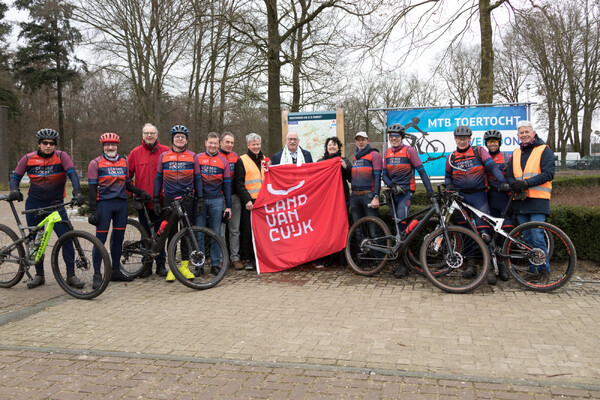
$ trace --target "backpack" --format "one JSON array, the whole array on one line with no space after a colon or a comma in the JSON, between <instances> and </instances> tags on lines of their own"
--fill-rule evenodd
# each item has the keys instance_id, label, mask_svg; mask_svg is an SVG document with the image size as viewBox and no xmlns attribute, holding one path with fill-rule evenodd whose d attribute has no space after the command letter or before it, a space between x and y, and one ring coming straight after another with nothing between
<instances>
[{"instance_id":1,"label":"backpack","mask_svg":"<svg viewBox=\"0 0 600 400\"><path fill-rule=\"evenodd\" d=\"M473 146L472 146L475 157L483 167L483 165L482 158L480 152L480 146L475 145ZM451 155L450 161L454 166L455 162L455 153L454 151Z\"/></svg>"}]
</instances>

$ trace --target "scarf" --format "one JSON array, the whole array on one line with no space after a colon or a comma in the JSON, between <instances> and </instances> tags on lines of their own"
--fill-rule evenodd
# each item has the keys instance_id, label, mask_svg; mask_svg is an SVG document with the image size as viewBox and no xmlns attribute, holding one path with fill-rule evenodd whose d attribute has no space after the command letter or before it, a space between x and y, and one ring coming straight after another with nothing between
<instances>
[{"instance_id":1,"label":"scarf","mask_svg":"<svg viewBox=\"0 0 600 400\"><path fill-rule=\"evenodd\" d=\"M330 154L326 151L324 154L323 158L324 160L329 159L335 158L337 157L341 157L341 150L338 150L336 153L332 154Z\"/></svg>"},{"instance_id":2,"label":"scarf","mask_svg":"<svg viewBox=\"0 0 600 400\"><path fill-rule=\"evenodd\" d=\"M282 155L281 159L280 164L291 164L293 163L293 159L286 145L283 149ZM304 155L300 146L299 145L296 154L297 155L296 160L296 165L299 166L305 163Z\"/></svg>"},{"instance_id":3,"label":"scarf","mask_svg":"<svg viewBox=\"0 0 600 400\"><path fill-rule=\"evenodd\" d=\"M359 151L358 147L356 148L355 153L355 159L357 159L357 160L363 157L371 152L371 148L370 144L367 144L365 148L363 150Z\"/></svg>"}]
</instances>

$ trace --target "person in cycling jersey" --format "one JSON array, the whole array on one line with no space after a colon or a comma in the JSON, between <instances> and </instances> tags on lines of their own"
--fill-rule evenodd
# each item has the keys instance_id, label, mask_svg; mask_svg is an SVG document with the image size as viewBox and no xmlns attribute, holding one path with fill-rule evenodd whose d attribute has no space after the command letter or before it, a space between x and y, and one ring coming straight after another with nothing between
<instances>
[{"instance_id":1,"label":"person in cycling jersey","mask_svg":"<svg viewBox=\"0 0 600 400\"><path fill-rule=\"evenodd\" d=\"M415 174L415 170L419 173L428 194L433 195L433 190L429 178L416 151L413 147L402 143L405 133L405 127L400 124L396 123L389 126L386 131L389 137L390 147L386 150L383 161L383 181L390 188L396 211L396 218L400 220L406 218L409 214L412 196L416 189ZM401 263L395 270L394 275L399 278L406 277L409 273L409 268ZM406 228L405 223L399 223L398 226L400 233Z\"/></svg>"},{"instance_id":2,"label":"person in cycling jersey","mask_svg":"<svg viewBox=\"0 0 600 400\"><path fill-rule=\"evenodd\" d=\"M107 238L111 221L113 225L112 238L110 246L112 269L111 281L130 281L133 279L122 273L120 261L125 230L128 216L127 197L127 191L134 193L142 198L143 202L148 202L152 199L148 193L136 187L130 182L128 172L128 162L118 155L118 146L121 138L115 133L105 133L100 136L100 141L102 145L102 154L90 162L88 169L89 195L89 209L88 222L96 227L96 237L104 244ZM102 277L100 271L101 257L100 253L94 253L93 258L94 269L93 284L94 290L102 285Z\"/></svg>"},{"instance_id":3,"label":"person in cycling jersey","mask_svg":"<svg viewBox=\"0 0 600 400\"><path fill-rule=\"evenodd\" d=\"M73 188L73 197L78 205L82 205L85 199L81 192L80 182L74 166L73 162L66 152L56 149L59 138L59 134L55 129L43 128L36 133L38 144L38 150L27 154L21 158L11 176L9 185L10 189L9 200L16 201L23 201L23 196L19 189L19 183L26 173L31 181L25 206L25 210L47 207L57 202L62 202L65 196L65 187L67 175L71 181ZM84 283L75 276L74 267L74 247L70 240L63 248L63 258L65 262L67 271L67 284L75 288L83 288ZM36 276L26 284L29 289L45 284L44 263L43 258L36 266ZM46 217L34 214L26 214L27 226L36 226ZM54 230L59 237L68 231L68 226L62 223L54 224ZM57 210L64 222L69 220L64 207Z\"/></svg>"},{"instance_id":4,"label":"person in cycling jersey","mask_svg":"<svg viewBox=\"0 0 600 400\"><path fill-rule=\"evenodd\" d=\"M204 153L196 154L194 161L195 167L199 169L199 174L196 175L196 225L209 227L220 236L222 219L226 216L227 219L231 217L231 177L229 161L219 153L219 135L215 132L210 132L205 142L206 149ZM216 276L220 272L221 255L218 243L213 241L210 252L210 272ZM199 267L193 272L196 277L204 273L203 267ZM198 243L204 243L204 235L200 231L197 235ZM225 201L225 209L222 208Z\"/></svg>"},{"instance_id":5,"label":"person in cycling jersey","mask_svg":"<svg viewBox=\"0 0 600 400\"><path fill-rule=\"evenodd\" d=\"M183 125L175 125L171 130L171 138L172 146L170 150L161 154L158 160L157 173L154 186L153 203L154 211L156 215L161 215L162 211L161 200L161 194L164 196L164 206L170 206L175 198L182 196L189 192L194 193L195 175L199 172L199 168L195 167L194 160L195 154L187 149L189 137L189 129ZM186 279L192 279L196 277L189 269L189 250L186 242L182 241L182 259L179 268ZM191 197L185 200L182 204L190 218L194 215L194 203ZM172 283L176 278L170 270L165 280ZM169 231L169 239L170 241L178 230L177 225Z\"/></svg>"},{"instance_id":6,"label":"person in cycling jersey","mask_svg":"<svg viewBox=\"0 0 600 400\"><path fill-rule=\"evenodd\" d=\"M500 184L500 190L505 191L511 190L498 167L485 149L480 146L470 146L472 131L470 127L462 125L455 128L454 135L457 149L448 156L446 164L445 177L446 190L457 190L463 197L466 203L484 212L489 214L489 207L487 199L487 173L493 174ZM478 218L474 217L477 228L485 239L489 239L489 227ZM474 259L467 259L467 269L463 272L463 277L470 278L476 274ZM459 225L467 225L464 219L459 213L458 218ZM465 241L465 252L467 252L471 241Z\"/></svg>"},{"instance_id":7,"label":"person in cycling jersey","mask_svg":"<svg viewBox=\"0 0 600 400\"><path fill-rule=\"evenodd\" d=\"M511 153L502 152L500 149L502 142L502 133L494 128L484 133L484 143L490 155L498 167L504 177L506 177L506 166L511 157ZM491 215L495 217L501 217L505 210L509 200L509 194L500 191L500 187L501 183L497 180L494 174L486 171L489 189L487 193L488 203ZM498 263L499 273L499 278L505 282L509 279L508 269L504 263ZM511 216L506 216L504 221L503 228L510 231L514 226Z\"/></svg>"},{"instance_id":8,"label":"person in cycling jersey","mask_svg":"<svg viewBox=\"0 0 600 400\"><path fill-rule=\"evenodd\" d=\"M351 194L350 201L353 220L355 222L365 216L379 216L379 197L381 186L381 176L383 165L383 160L378 150L370 146L368 135L364 130L356 133L354 138L356 146L354 157L352 161L351 182Z\"/></svg>"}]
</instances>

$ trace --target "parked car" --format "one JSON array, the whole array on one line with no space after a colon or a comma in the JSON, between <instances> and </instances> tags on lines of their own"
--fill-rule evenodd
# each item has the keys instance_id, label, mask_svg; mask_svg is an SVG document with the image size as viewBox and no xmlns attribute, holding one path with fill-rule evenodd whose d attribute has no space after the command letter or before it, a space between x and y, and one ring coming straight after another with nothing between
<instances>
[{"instance_id":1,"label":"parked car","mask_svg":"<svg viewBox=\"0 0 600 400\"><path fill-rule=\"evenodd\" d=\"M584 170L600 169L600 156L584 156L584 157L577 161L577 169L582 170L586 169Z\"/></svg>"}]
</instances>

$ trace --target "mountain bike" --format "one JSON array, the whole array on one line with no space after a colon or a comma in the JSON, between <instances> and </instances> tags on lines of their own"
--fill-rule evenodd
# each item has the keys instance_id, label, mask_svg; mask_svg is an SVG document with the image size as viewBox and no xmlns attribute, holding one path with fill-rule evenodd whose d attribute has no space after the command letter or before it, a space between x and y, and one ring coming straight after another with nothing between
<instances>
[{"instance_id":1,"label":"mountain bike","mask_svg":"<svg viewBox=\"0 0 600 400\"><path fill-rule=\"evenodd\" d=\"M518 283L534 291L547 292L560 288L567 283L574 273L577 261L575 248L569 237L557 227L546 222L528 222L517 226L508 233L502 227L504 223L505 217L493 217L462 201L462 196L457 192L451 191L446 194L445 203L448 215L452 215L455 211L459 212L473 231L478 232L470 214L475 215L491 228L491 235L486 242L491 258L495 274L499 273L498 263L503 262ZM540 283L539 268L545 266L550 270L550 277L547 283ZM503 215L508 213L514 200L520 194L513 194L510 198ZM534 247L531 238L537 234L541 239L539 247Z\"/></svg>"},{"instance_id":2,"label":"mountain bike","mask_svg":"<svg viewBox=\"0 0 600 400\"><path fill-rule=\"evenodd\" d=\"M103 244L92 234L84 231L74 230L70 220L62 220L58 210L66 206L75 206L75 201L61 203L41 208L26 210L22 214L35 214L46 217L36 226L26 226L22 225L13 201L8 200L8 195L1 195L0 201L4 200L8 201L17 224L20 235L16 234L10 227L0 224L0 287L9 288L17 284L26 274L29 280L33 279L29 269L42 261L45 255L52 231L55 224L62 223L68 225L69 231L58 238L52 249L51 258L51 267L55 278L60 287L68 294L79 299L92 299L104 292L110 281L112 268L109 255ZM68 285L67 280L70 275L76 275L83 284L82 288ZM93 288L93 273L100 273L102 277L102 283L97 289ZM95 271L92 260L93 254L100 254L101 264L99 270Z\"/></svg>"},{"instance_id":3,"label":"mountain bike","mask_svg":"<svg viewBox=\"0 0 600 400\"><path fill-rule=\"evenodd\" d=\"M489 256L483 241L477 234L468 229L447 224L440 207L440 199L443 199L443 192L439 191L431 198L433 205L402 220L396 219L393 203L388 197L392 195L383 191L387 202L391 203L390 209L395 223L395 234L391 235L389 228L384 221L377 217L363 217L353 224L349 231L346 244L345 253L348 263L354 271L361 275L369 276L380 272L390 260L396 259L402 253L405 262L413 269L417 264L411 257L410 245L425 229L431 229L431 224L435 225L434 229L425 235L419 251L420 262L427 277L438 287L451 293L464 293L472 290L481 284L486 277L489 266ZM400 232L398 226L400 222L406 223L413 220L417 221L410 232ZM475 267L476 273L471 276L462 276L468 266ZM470 246L464 246L466 240Z\"/></svg>"},{"instance_id":4,"label":"mountain bike","mask_svg":"<svg viewBox=\"0 0 600 400\"><path fill-rule=\"evenodd\" d=\"M407 133L405 134L405 138L409 143L409 145L415 148L419 154L426 154L428 158L422 162L425 163L430 161L439 159L445 157L445 146L443 142L436 139L432 140L426 139L429 133L421 130L418 126L420 119L414 116L409 124L404 125L405 129L411 128L412 127L423 135L419 138L414 135ZM432 156L431 153L441 153L437 156Z\"/></svg>"},{"instance_id":5,"label":"mountain bike","mask_svg":"<svg viewBox=\"0 0 600 400\"><path fill-rule=\"evenodd\" d=\"M125 238L123 243L122 268L127 275L137 277L143 269L153 262L154 258L162 251L171 231L179 223L182 228L176 233L168 244L167 255L169 266L176 279L187 287L200 290L212 288L218 284L224 277L228 268L229 258L227 247L222 238L209 228L198 226L193 226L190 222L186 211L182 204L185 200L192 198L192 194L189 192L184 195L175 199L170 207L165 207L163 214L170 216L162 223L158 233L154 228L147 211L139 199L133 199L143 210L149 223L150 233L136 220L128 218L125 233ZM216 246L220 251L222 262L219 270L210 267L209 258L211 246ZM184 254L189 252L189 269L196 276L192 279L186 279L179 268L182 258L182 249ZM198 233L203 233L203 241L199 242L196 237Z\"/></svg>"}]
</instances>

